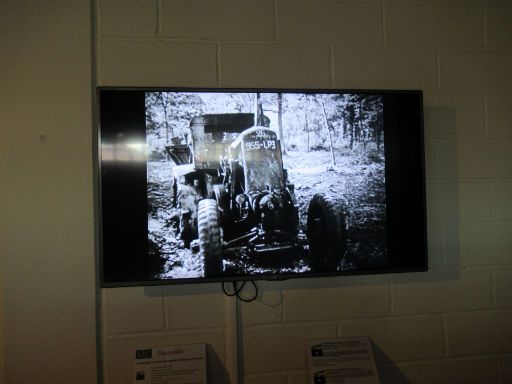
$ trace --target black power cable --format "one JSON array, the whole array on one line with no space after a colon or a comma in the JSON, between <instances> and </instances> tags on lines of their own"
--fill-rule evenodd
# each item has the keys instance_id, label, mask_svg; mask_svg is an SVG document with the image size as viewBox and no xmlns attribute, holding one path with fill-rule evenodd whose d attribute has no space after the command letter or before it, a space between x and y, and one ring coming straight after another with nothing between
<instances>
[{"instance_id":1,"label":"black power cable","mask_svg":"<svg viewBox=\"0 0 512 384\"><path fill-rule=\"evenodd\" d=\"M254 301L258 297L259 291L255 281L250 280L251 284L252 284L254 289L254 293L251 297L247 298L243 297L241 293L247 281L241 281L243 282L235 281L231 282L232 284L232 290L230 293L226 288L226 282L222 282L222 289L224 293L228 296L232 297L236 296L240 301L248 303Z\"/></svg>"}]
</instances>

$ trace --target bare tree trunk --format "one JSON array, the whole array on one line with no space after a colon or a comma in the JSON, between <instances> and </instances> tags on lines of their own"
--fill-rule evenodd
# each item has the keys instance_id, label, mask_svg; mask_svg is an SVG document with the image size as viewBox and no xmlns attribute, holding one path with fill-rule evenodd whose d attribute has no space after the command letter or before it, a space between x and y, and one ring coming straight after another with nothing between
<instances>
[{"instance_id":1,"label":"bare tree trunk","mask_svg":"<svg viewBox=\"0 0 512 384\"><path fill-rule=\"evenodd\" d=\"M310 148L310 141L308 121L308 116L307 112L308 108L308 95L306 94L303 96L305 97L304 102L304 112L305 128L307 135L307 151L309 154Z\"/></svg>"},{"instance_id":2,"label":"bare tree trunk","mask_svg":"<svg viewBox=\"0 0 512 384\"><path fill-rule=\"evenodd\" d=\"M263 110L261 98L261 94L260 93L256 93L256 105L255 120L256 126L265 126L263 114Z\"/></svg>"},{"instance_id":3,"label":"bare tree trunk","mask_svg":"<svg viewBox=\"0 0 512 384\"><path fill-rule=\"evenodd\" d=\"M164 92L160 92L158 99L160 102L164 115L164 121L166 137L166 143L168 144L170 141L170 132L172 135L172 127L170 127L168 119L169 112L168 109L168 98L164 96Z\"/></svg>"},{"instance_id":4,"label":"bare tree trunk","mask_svg":"<svg viewBox=\"0 0 512 384\"><path fill-rule=\"evenodd\" d=\"M351 150L353 149L354 141L354 124L350 124L350 142L349 146Z\"/></svg>"},{"instance_id":5,"label":"bare tree trunk","mask_svg":"<svg viewBox=\"0 0 512 384\"><path fill-rule=\"evenodd\" d=\"M258 93L255 94L254 103L254 126L257 126L258 124L258 106L260 94Z\"/></svg>"},{"instance_id":6,"label":"bare tree trunk","mask_svg":"<svg viewBox=\"0 0 512 384\"><path fill-rule=\"evenodd\" d=\"M376 122L375 133L375 138L377 149L378 150L380 150L381 142L381 130L379 122Z\"/></svg>"},{"instance_id":7,"label":"bare tree trunk","mask_svg":"<svg viewBox=\"0 0 512 384\"><path fill-rule=\"evenodd\" d=\"M361 101L359 101L358 108L358 116L357 120L359 127L360 136L360 140L363 144L363 148L366 149L367 139L367 133L364 126L363 125L363 117Z\"/></svg>"},{"instance_id":8,"label":"bare tree trunk","mask_svg":"<svg viewBox=\"0 0 512 384\"><path fill-rule=\"evenodd\" d=\"M331 128L329 123L328 122L326 113L325 109L325 105L323 97L323 95L320 95L320 100L322 108L322 112L325 124L327 128L329 137L330 153L331 151L332 165L335 166L336 162L334 152L333 142Z\"/></svg>"},{"instance_id":9,"label":"bare tree trunk","mask_svg":"<svg viewBox=\"0 0 512 384\"><path fill-rule=\"evenodd\" d=\"M277 96L278 116L278 128L280 141L281 145L281 149L283 154L286 154L286 150L284 142L283 132L282 117L283 112L282 107L282 93L278 93Z\"/></svg>"}]
</instances>

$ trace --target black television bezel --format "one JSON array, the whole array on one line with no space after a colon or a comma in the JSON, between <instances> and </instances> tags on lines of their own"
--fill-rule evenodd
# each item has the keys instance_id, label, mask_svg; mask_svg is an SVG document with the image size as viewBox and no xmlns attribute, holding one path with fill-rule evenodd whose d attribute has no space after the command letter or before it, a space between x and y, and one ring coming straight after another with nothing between
<instances>
[{"instance_id":1,"label":"black television bezel","mask_svg":"<svg viewBox=\"0 0 512 384\"><path fill-rule=\"evenodd\" d=\"M101 86L96 89L97 106L95 167L97 171L97 203L99 251L98 262L100 288L139 286L146 286L188 284L259 280L276 281L289 279L414 272L428 271L424 131L423 108L423 92L419 90L338 89L290 88L214 88L192 87L121 87ZM337 271L283 274L264 274L203 278L164 279L154 280L141 278L128 272L124 272L124 278L105 279L105 217L104 206L115 196L104 196L106 187L103 179L107 170L102 163L102 126L109 124L123 125L124 132L139 139L145 135L145 104L131 105L127 110L125 102L129 95L146 92L193 92L290 93L329 94L343 93L378 94L384 97L384 133L386 193L386 203L388 238L395 236L394 240L388 243L388 252L392 261L388 267L383 268ZM130 192L133 198L146 202L147 193L145 184ZM145 204L135 212L140 222L147 222L147 212ZM129 262L130 269L138 271L145 267L142 258L137 257L138 260ZM115 108L123 109L124 121L110 121L111 114L120 113ZM135 167L135 172L143 172L146 176L146 162ZM132 227L128 235L140 236L139 229ZM119 174L114 176L123 178L122 173L127 170L118 170ZM394 113L399 107L403 109L401 114ZM414 129L407 129L408 124L414 124ZM134 252L148 252L136 248ZM107 99L114 96L114 100Z\"/></svg>"}]
</instances>

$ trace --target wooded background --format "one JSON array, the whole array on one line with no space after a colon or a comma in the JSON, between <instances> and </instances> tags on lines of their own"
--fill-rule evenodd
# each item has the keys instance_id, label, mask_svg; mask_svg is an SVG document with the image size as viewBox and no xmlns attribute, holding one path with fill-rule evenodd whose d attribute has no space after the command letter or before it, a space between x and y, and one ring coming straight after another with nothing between
<instances>
[{"instance_id":1,"label":"wooded background","mask_svg":"<svg viewBox=\"0 0 512 384\"><path fill-rule=\"evenodd\" d=\"M172 139L184 141L191 118L200 114L250 112L261 111L271 119L270 127L275 129L279 134L283 151L298 150L307 152L322 150L331 152L332 165L336 165L337 151L358 149L358 153L383 156L383 105L382 96L373 94L333 94L311 93L200 93L178 92L152 92L146 94L146 127L150 158L158 159L165 155L164 146L170 144Z\"/></svg>"}]
</instances>

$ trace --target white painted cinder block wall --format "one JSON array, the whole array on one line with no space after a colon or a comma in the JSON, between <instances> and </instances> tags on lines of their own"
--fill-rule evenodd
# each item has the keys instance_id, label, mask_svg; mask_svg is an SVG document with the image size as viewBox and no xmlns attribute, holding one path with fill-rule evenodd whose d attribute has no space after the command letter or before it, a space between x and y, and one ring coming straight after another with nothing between
<instances>
[{"instance_id":1,"label":"white painted cinder block wall","mask_svg":"<svg viewBox=\"0 0 512 384\"><path fill-rule=\"evenodd\" d=\"M91 8L89 0L52 0L42 1L20 0L0 0L0 318L0 382L8 384L72 383L88 384L96 382L94 226L92 147Z\"/></svg>"},{"instance_id":2,"label":"white painted cinder block wall","mask_svg":"<svg viewBox=\"0 0 512 384\"><path fill-rule=\"evenodd\" d=\"M367 335L374 341L383 383L506 383L512 381L512 4L507 1L362 1L264 0L260 1L138 0L101 0L98 5L97 72L99 85L237 87L283 87L423 89L425 97L426 159L430 272L417 274L331 278L261 284L261 297L254 303L240 305L241 327L239 341L243 383L305 383L304 338ZM107 384L131 383L131 348L143 345L204 342L210 344L210 374L222 383L235 372L236 351L233 344L234 304L220 292L220 285L110 289L102 291L103 311L104 378Z\"/></svg>"},{"instance_id":3,"label":"white painted cinder block wall","mask_svg":"<svg viewBox=\"0 0 512 384\"><path fill-rule=\"evenodd\" d=\"M147 86L376 88L421 89L425 92L427 182L430 272L419 274L365 276L261 283L261 297L254 303L240 305L240 362L245 383L305 384L303 339L310 337L368 335L374 340L383 383L512 383L512 30L512 4L507 0L376 0L356 1L328 0L94 0L97 36L92 48L96 54L96 85ZM93 192L89 1L48 0L44 2L2 0L0 4L1 49L0 150L1 187L0 246L2 260L0 300L2 321L0 379L8 383L95 383ZM221 294L219 284L101 290L103 373L105 384L131 384L131 351L134 346L201 342L209 344L210 374L222 383L235 369L234 302Z\"/></svg>"},{"instance_id":4,"label":"white painted cinder block wall","mask_svg":"<svg viewBox=\"0 0 512 384\"><path fill-rule=\"evenodd\" d=\"M304 280L261 284L261 297L255 302L241 305L241 362L245 383L305 384L305 338L368 335L375 342L383 383L512 383L512 4L508 1L405 1L265 0L257 1L144 0L100 0L98 8L98 85L144 86L375 88L422 89L425 94L426 159L430 272L426 273ZM220 379L232 369L233 302L221 293L219 283L202 286L109 289L103 291L103 313L104 377L107 384L131 383L131 348L140 345L204 342L211 345L212 375Z\"/></svg>"}]
</instances>

